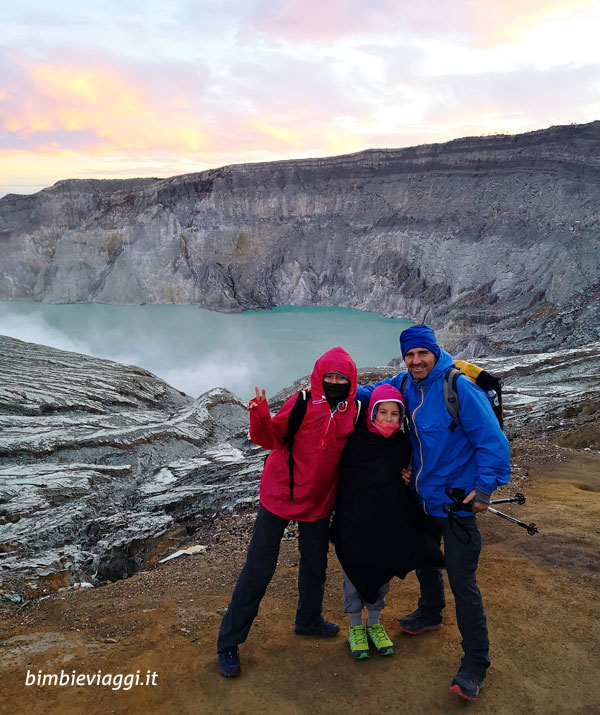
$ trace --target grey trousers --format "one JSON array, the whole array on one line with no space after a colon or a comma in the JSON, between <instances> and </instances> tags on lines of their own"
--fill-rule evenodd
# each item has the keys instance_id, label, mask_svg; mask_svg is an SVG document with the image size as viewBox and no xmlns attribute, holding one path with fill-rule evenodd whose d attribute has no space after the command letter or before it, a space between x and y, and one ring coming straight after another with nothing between
<instances>
[{"instance_id":1,"label":"grey trousers","mask_svg":"<svg viewBox=\"0 0 600 715\"><path fill-rule=\"evenodd\" d=\"M351 619L351 625L357 625L362 622L362 609L366 607L369 621L374 623L379 621L380 614L385 606L385 597L389 591L390 587L389 582L383 585L379 590L377 600L373 603L366 603L350 580L344 571L343 576L344 606L344 612L350 615Z\"/></svg>"},{"instance_id":2,"label":"grey trousers","mask_svg":"<svg viewBox=\"0 0 600 715\"><path fill-rule=\"evenodd\" d=\"M478 529L476 516L457 517L458 525L447 518L436 517L441 529L444 541L445 563L448 578L455 600L457 624L461 634L463 652L462 665L470 672L484 678L490 663L487 621L481 595L476 580L476 573L481 547L481 537ZM441 623L442 611L445 606L444 584L441 570L434 568L416 569L416 574L420 584L421 593L418 603L419 608L436 621Z\"/></svg>"}]
</instances>

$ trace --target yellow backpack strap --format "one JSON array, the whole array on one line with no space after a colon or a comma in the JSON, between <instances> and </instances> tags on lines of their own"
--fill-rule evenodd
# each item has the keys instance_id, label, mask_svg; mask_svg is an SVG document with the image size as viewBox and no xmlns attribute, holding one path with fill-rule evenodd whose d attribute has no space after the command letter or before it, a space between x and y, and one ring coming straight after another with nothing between
<instances>
[{"instance_id":1,"label":"yellow backpack strap","mask_svg":"<svg viewBox=\"0 0 600 715\"><path fill-rule=\"evenodd\" d=\"M473 382L477 385L477 379L479 375L482 371L482 368L472 363L462 360L455 360L455 364L458 369L464 374Z\"/></svg>"}]
</instances>

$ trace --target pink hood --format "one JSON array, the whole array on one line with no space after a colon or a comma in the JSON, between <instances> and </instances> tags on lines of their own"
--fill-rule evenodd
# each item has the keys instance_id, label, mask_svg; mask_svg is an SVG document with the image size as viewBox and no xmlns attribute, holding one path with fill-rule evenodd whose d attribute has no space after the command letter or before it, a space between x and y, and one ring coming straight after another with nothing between
<instances>
[{"instance_id":1,"label":"pink hood","mask_svg":"<svg viewBox=\"0 0 600 715\"><path fill-rule=\"evenodd\" d=\"M367 417L367 427L370 432L379 433L373 424L378 405L382 402L393 401L399 403L400 409L400 425L403 424L405 413L405 403L401 392L391 385L387 384L383 384L375 388L372 393L369 402Z\"/></svg>"},{"instance_id":2,"label":"pink hood","mask_svg":"<svg viewBox=\"0 0 600 715\"><path fill-rule=\"evenodd\" d=\"M342 347L334 347L327 351L316 361L311 376L311 393L313 402L325 398L322 385L324 375L328 372L337 372L346 375L350 380L350 390L347 401L352 402L356 396L357 388L357 369L355 363L347 352Z\"/></svg>"}]
</instances>

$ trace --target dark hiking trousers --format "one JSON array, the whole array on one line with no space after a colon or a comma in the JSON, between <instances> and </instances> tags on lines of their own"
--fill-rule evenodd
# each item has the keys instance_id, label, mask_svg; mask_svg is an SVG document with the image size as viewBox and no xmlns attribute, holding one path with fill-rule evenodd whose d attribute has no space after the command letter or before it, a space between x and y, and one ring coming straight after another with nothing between
<instances>
[{"instance_id":1,"label":"dark hiking trousers","mask_svg":"<svg viewBox=\"0 0 600 715\"><path fill-rule=\"evenodd\" d=\"M476 582L476 572L481 546L481 537L478 529L476 516L458 517L454 520L448 518L436 517L441 529L444 542L445 566L455 601L457 622L462 638L462 647L464 654L461 665L470 673L484 676L490 664L487 622L481 595ZM418 604L424 613L441 621L442 610L445 606L444 585L441 570L433 568L415 570L420 584L421 594Z\"/></svg>"},{"instance_id":2,"label":"dark hiking trousers","mask_svg":"<svg viewBox=\"0 0 600 715\"><path fill-rule=\"evenodd\" d=\"M218 652L231 648L245 641L251 626L258 612L260 603L275 571L282 537L289 520L278 516L261 506L255 522L245 564L237 580L230 603L221 623L217 645ZM326 574L330 518L311 522L298 522L298 537L300 556L298 583L299 597L295 621L296 625L306 627L317 626L322 620L321 614Z\"/></svg>"}]
</instances>

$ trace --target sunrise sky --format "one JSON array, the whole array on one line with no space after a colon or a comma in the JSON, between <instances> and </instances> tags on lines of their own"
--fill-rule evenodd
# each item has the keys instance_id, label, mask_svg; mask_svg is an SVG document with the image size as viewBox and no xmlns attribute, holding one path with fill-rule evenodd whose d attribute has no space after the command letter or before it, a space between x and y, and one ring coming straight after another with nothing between
<instances>
[{"instance_id":1,"label":"sunrise sky","mask_svg":"<svg viewBox=\"0 0 600 715\"><path fill-rule=\"evenodd\" d=\"M600 120L600 0L94 0L0 0L0 196L8 192L31 193L64 178L168 176L234 163L341 154L373 147L400 147L489 133L516 133L556 125Z\"/></svg>"}]
</instances>

